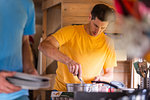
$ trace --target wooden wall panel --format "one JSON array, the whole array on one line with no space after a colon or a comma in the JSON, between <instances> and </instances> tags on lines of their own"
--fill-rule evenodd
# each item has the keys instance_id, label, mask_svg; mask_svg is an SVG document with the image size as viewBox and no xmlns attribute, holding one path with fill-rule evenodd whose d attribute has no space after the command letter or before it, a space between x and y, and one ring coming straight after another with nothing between
<instances>
[{"instance_id":1,"label":"wooden wall panel","mask_svg":"<svg viewBox=\"0 0 150 100\"><path fill-rule=\"evenodd\" d=\"M130 62L128 61L118 61L117 64L117 68L116 66L114 72L116 72L125 73L123 72L130 73L131 71Z\"/></svg>"},{"instance_id":2,"label":"wooden wall panel","mask_svg":"<svg viewBox=\"0 0 150 100\"><path fill-rule=\"evenodd\" d=\"M43 10L49 8L58 4L61 3L62 0L43 0L42 4L42 8Z\"/></svg>"},{"instance_id":3,"label":"wooden wall panel","mask_svg":"<svg viewBox=\"0 0 150 100\"><path fill-rule=\"evenodd\" d=\"M101 3L99 2L107 4L113 7L114 5L113 0L43 0L42 4L42 8L43 10L51 7L56 5L60 3Z\"/></svg>"},{"instance_id":4,"label":"wooden wall panel","mask_svg":"<svg viewBox=\"0 0 150 100\"><path fill-rule=\"evenodd\" d=\"M106 3L112 5L114 5L113 0L61 0L64 2L72 2L76 3L74 2L86 3L87 1L87 3L100 2Z\"/></svg>"},{"instance_id":5,"label":"wooden wall panel","mask_svg":"<svg viewBox=\"0 0 150 100\"><path fill-rule=\"evenodd\" d=\"M115 67L114 72L114 81L119 81L123 83L129 88L131 87L131 62L129 61L121 61L117 62L117 67Z\"/></svg>"},{"instance_id":6,"label":"wooden wall panel","mask_svg":"<svg viewBox=\"0 0 150 100\"><path fill-rule=\"evenodd\" d=\"M49 9L47 9L47 35L56 31L57 30L59 30L57 29L61 27L61 5L60 4L58 5L53 7Z\"/></svg>"},{"instance_id":7,"label":"wooden wall panel","mask_svg":"<svg viewBox=\"0 0 150 100\"><path fill-rule=\"evenodd\" d=\"M115 72L114 75L114 81L119 81L125 84L126 87L130 88L131 86L131 74L129 73L123 72L125 73Z\"/></svg>"},{"instance_id":8,"label":"wooden wall panel","mask_svg":"<svg viewBox=\"0 0 150 100\"><path fill-rule=\"evenodd\" d=\"M89 16L90 13L92 9L97 3L63 3L62 8L62 15L63 17L68 16ZM103 2L98 2L98 4L101 3Z\"/></svg>"},{"instance_id":9,"label":"wooden wall panel","mask_svg":"<svg viewBox=\"0 0 150 100\"><path fill-rule=\"evenodd\" d=\"M88 22L88 18L93 7L96 3L92 2L92 3L87 2L85 3L79 2L81 3L77 2L73 2L75 3L69 2L70 3L66 2L68 3L63 3L62 6L62 13L61 11L62 15L62 21L61 19L62 23L62 27L73 24L87 24ZM99 2L97 3L101 3L103 2Z\"/></svg>"},{"instance_id":10,"label":"wooden wall panel","mask_svg":"<svg viewBox=\"0 0 150 100\"><path fill-rule=\"evenodd\" d=\"M64 3L63 6L62 10L63 9L62 15L63 14L62 16L64 17L71 16L83 16L81 17L86 16L88 16L89 15L92 8L92 5L89 3Z\"/></svg>"},{"instance_id":11,"label":"wooden wall panel","mask_svg":"<svg viewBox=\"0 0 150 100\"><path fill-rule=\"evenodd\" d=\"M62 25L63 27L68 25L77 24L87 24L88 22L88 16L84 17L63 17L62 21Z\"/></svg>"},{"instance_id":12,"label":"wooden wall panel","mask_svg":"<svg viewBox=\"0 0 150 100\"><path fill-rule=\"evenodd\" d=\"M42 40L44 40L47 36L46 37L47 29L47 11L45 9L43 12L43 21L42 30L43 30L42 34L43 32L42 36ZM45 74L46 72L46 57L43 53L42 55L42 74Z\"/></svg>"},{"instance_id":13,"label":"wooden wall panel","mask_svg":"<svg viewBox=\"0 0 150 100\"><path fill-rule=\"evenodd\" d=\"M90 2L99 1L97 0L63 0L63 2L68 3L69 2L73 2L74 3L79 2L83 3Z\"/></svg>"}]
</instances>

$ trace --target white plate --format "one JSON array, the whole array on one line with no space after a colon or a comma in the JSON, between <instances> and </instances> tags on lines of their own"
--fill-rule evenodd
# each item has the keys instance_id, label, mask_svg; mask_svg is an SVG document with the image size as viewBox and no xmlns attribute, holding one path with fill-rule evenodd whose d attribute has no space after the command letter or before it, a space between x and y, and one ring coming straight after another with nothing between
<instances>
[{"instance_id":1,"label":"white plate","mask_svg":"<svg viewBox=\"0 0 150 100\"><path fill-rule=\"evenodd\" d=\"M8 80L8 81L13 84L17 86L19 86L24 89L28 89L35 90L41 88L48 88L50 85L49 81L47 81L41 82L43 81L39 82L33 81L29 81L17 79L13 77L10 77L6 79Z\"/></svg>"},{"instance_id":2,"label":"white plate","mask_svg":"<svg viewBox=\"0 0 150 100\"><path fill-rule=\"evenodd\" d=\"M16 74L12 77L14 77L26 80L36 81L40 81L49 80L49 78L41 76L33 75L24 73L16 72Z\"/></svg>"}]
</instances>

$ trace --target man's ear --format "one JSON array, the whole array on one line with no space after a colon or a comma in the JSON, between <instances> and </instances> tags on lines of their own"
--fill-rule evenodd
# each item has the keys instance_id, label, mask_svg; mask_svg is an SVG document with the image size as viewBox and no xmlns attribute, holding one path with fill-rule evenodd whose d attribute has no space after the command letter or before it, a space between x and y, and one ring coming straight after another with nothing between
<instances>
[{"instance_id":1,"label":"man's ear","mask_svg":"<svg viewBox=\"0 0 150 100\"><path fill-rule=\"evenodd\" d=\"M92 17L91 13L88 18L89 20L90 22L92 18Z\"/></svg>"}]
</instances>

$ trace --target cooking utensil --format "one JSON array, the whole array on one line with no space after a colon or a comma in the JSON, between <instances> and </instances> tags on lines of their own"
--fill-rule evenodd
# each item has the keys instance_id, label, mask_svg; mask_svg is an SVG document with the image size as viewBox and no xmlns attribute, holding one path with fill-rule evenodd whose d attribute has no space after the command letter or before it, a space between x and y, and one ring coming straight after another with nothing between
<instances>
[{"instance_id":1,"label":"cooking utensil","mask_svg":"<svg viewBox=\"0 0 150 100\"><path fill-rule=\"evenodd\" d=\"M80 79L81 84L85 84L83 80L83 79L78 77L79 81Z\"/></svg>"},{"instance_id":2,"label":"cooking utensil","mask_svg":"<svg viewBox=\"0 0 150 100\"><path fill-rule=\"evenodd\" d=\"M74 91L82 91L82 92L99 92L99 90L100 89L99 86L100 84L96 84L96 83L104 83L104 84L108 84L111 85L112 87L118 88L118 87L112 84L110 84L106 82L102 82L102 81L92 81L92 84L85 84L86 83L82 84L82 82L81 82L81 84L73 84L73 83L69 83L65 85L67 86L67 90L68 92L74 92ZM101 87L102 88L102 86ZM78 76L78 75L77 75ZM79 78L79 77L78 78ZM81 80L82 81L82 80Z\"/></svg>"},{"instance_id":3,"label":"cooking utensil","mask_svg":"<svg viewBox=\"0 0 150 100\"><path fill-rule=\"evenodd\" d=\"M80 78L78 73L77 75L78 79L80 80L81 84L85 84L85 83L82 78L81 76Z\"/></svg>"},{"instance_id":4,"label":"cooking utensil","mask_svg":"<svg viewBox=\"0 0 150 100\"><path fill-rule=\"evenodd\" d=\"M93 83L103 83L113 87L117 89L119 89L119 87L113 84L103 81L90 81Z\"/></svg>"},{"instance_id":5,"label":"cooking utensil","mask_svg":"<svg viewBox=\"0 0 150 100\"><path fill-rule=\"evenodd\" d=\"M122 87L124 88L122 88L118 86L111 83L110 83L103 81L92 81L91 80L92 84L84 84L86 83L82 84L83 83L79 84L75 84L71 83L73 84L70 83L66 84L67 88L67 91L70 92L78 91L87 92L99 92L103 91L104 92L105 91L106 92L108 88L111 88L107 86L101 86L101 84L97 84L97 83L101 83L106 84L118 90L118 91L122 90L120 91L125 91L129 89L127 88Z\"/></svg>"},{"instance_id":6,"label":"cooking utensil","mask_svg":"<svg viewBox=\"0 0 150 100\"><path fill-rule=\"evenodd\" d=\"M118 90L121 90L123 92L127 92L132 93L135 89L132 88L120 87L114 84L113 85L114 81L113 83L109 83L104 81L90 81L93 83L101 83L106 84Z\"/></svg>"},{"instance_id":7,"label":"cooking utensil","mask_svg":"<svg viewBox=\"0 0 150 100\"><path fill-rule=\"evenodd\" d=\"M70 83L66 84L67 88L67 92L74 92L78 91L79 93L79 91L86 92L98 92L98 84L75 84Z\"/></svg>"}]
</instances>

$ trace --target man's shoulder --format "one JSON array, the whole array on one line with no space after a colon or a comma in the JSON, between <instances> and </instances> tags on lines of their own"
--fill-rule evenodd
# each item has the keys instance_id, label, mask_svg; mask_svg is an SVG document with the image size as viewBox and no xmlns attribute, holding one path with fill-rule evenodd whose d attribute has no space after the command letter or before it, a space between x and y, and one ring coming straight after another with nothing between
<instances>
[{"instance_id":1,"label":"man's shoulder","mask_svg":"<svg viewBox=\"0 0 150 100\"><path fill-rule=\"evenodd\" d=\"M66 27L61 28L61 31L73 31L74 32L81 29L81 25L67 25L69 26L64 26Z\"/></svg>"},{"instance_id":2,"label":"man's shoulder","mask_svg":"<svg viewBox=\"0 0 150 100\"><path fill-rule=\"evenodd\" d=\"M69 26L64 26L63 29L70 29L81 28L83 26L81 25L67 25Z\"/></svg>"},{"instance_id":3,"label":"man's shoulder","mask_svg":"<svg viewBox=\"0 0 150 100\"><path fill-rule=\"evenodd\" d=\"M71 25L67 25L69 26L65 26L60 29L72 29L74 27Z\"/></svg>"}]
</instances>

